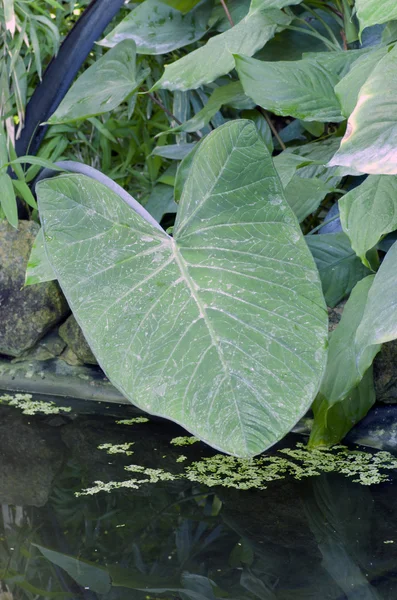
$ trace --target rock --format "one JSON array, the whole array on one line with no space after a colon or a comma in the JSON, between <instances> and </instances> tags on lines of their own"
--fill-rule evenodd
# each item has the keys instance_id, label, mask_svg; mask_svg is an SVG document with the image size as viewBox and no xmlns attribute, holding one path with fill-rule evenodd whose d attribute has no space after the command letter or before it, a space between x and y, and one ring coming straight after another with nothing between
<instances>
[{"instance_id":1,"label":"rock","mask_svg":"<svg viewBox=\"0 0 397 600\"><path fill-rule=\"evenodd\" d=\"M61 355L66 346L66 344L63 339L59 336L57 331L53 330L47 334L31 349L22 353L22 355L12 360L12 364L23 361L46 361L57 357Z\"/></svg>"},{"instance_id":2,"label":"rock","mask_svg":"<svg viewBox=\"0 0 397 600\"><path fill-rule=\"evenodd\" d=\"M397 340L383 344L380 352L376 357L374 363L374 381L377 401L391 403L397 403Z\"/></svg>"},{"instance_id":3,"label":"rock","mask_svg":"<svg viewBox=\"0 0 397 600\"><path fill-rule=\"evenodd\" d=\"M86 364L97 364L97 361L88 344L81 329L73 315L71 315L59 329L59 334L64 341L68 346L68 347L80 361Z\"/></svg>"},{"instance_id":4,"label":"rock","mask_svg":"<svg viewBox=\"0 0 397 600\"><path fill-rule=\"evenodd\" d=\"M13 229L6 221L0 221L0 307L1 315L0 338L0 353L16 357L35 345L51 328L67 315L69 309L66 301L57 283L50 282L24 287L25 274L27 263L33 243L39 229L39 225L33 221L20 221L18 230Z\"/></svg>"}]
</instances>

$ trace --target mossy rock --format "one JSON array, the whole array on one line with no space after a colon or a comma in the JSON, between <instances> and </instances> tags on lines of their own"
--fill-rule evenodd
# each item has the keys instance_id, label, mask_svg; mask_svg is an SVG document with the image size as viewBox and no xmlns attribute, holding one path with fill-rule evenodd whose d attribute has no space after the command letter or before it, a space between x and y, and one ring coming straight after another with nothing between
<instances>
[{"instance_id":1,"label":"mossy rock","mask_svg":"<svg viewBox=\"0 0 397 600\"><path fill-rule=\"evenodd\" d=\"M34 240L39 229L39 225L32 221L20 221L18 230L14 229L5 221L0 221L0 301L1 317L0 340L0 354L17 357L27 350L31 348L51 329L70 312L67 303L57 283L53 281L32 286L24 287L25 273L28 260Z\"/></svg>"},{"instance_id":2,"label":"mossy rock","mask_svg":"<svg viewBox=\"0 0 397 600\"><path fill-rule=\"evenodd\" d=\"M88 344L81 329L73 315L71 315L59 329L59 334L60 336L68 346L68 347L80 361L86 364L97 364L97 361Z\"/></svg>"}]
</instances>

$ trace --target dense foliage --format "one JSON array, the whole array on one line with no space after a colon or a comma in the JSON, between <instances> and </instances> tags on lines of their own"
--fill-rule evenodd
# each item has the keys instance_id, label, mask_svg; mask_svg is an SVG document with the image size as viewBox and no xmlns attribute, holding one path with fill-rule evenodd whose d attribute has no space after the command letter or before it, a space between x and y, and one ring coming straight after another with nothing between
<instances>
[{"instance_id":1,"label":"dense foliage","mask_svg":"<svg viewBox=\"0 0 397 600\"><path fill-rule=\"evenodd\" d=\"M397 65L397 9L394 1L362 0L219 0L148 0L124 7L91 53L82 72L59 105L45 119L49 127L37 157L14 158L14 124L23 125L25 103L51 53L49 47L81 11L53 1L29 3L30 17L21 17L24 2L3 0L2 35L5 42L1 70L7 101L1 108L5 127L0 139L1 208L12 225L17 226L16 194L28 204L19 208L43 224L28 267L27 284L57 278L96 356L111 380L131 401L151 413L169 417L216 448L241 456L254 456L284 436L313 403L314 421L310 445L328 445L339 441L375 402L372 363L382 344L397 337L395 247L397 195L397 114L394 108ZM39 213L29 185L41 166L58 159L83 163L100 171L65 161L57 165L71 174L45 171L36 187ZM343 316L328 342L326 304L330 309L348 297ZM46 5L50 5L51 20L38 18ZM34 164L25 173L20 163L29 161ZM45 38L41 57L38 34ZM10 160L16 176L6 170Z\"/></svg>"}]
</instances>

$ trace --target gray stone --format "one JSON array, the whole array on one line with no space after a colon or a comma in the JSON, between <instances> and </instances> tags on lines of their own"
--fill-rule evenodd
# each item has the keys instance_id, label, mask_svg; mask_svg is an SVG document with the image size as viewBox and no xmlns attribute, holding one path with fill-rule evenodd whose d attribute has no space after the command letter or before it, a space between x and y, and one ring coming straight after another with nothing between
<instances>
[{"instance_id":1,"label":"gray stone","mask_svg":"<svg viewBox=\"0 0 397 600\"><path fill-rule=\"evenodd\" d=\"M57 283L50 282L24 287L25 273L28 260L33 243L39 229L39 225L32 221L20 221L18 230L13 229L6 221L0 221L0 353L16 357L35 345L50 329L66 316L69 311L67 303Z\"/></svg>"},{"instance_id":2,"label":"gray stone","mask_svg":"<svg viewBox=\"0 0 397 600\"><path fill-rule=\"evenodd\" d=\"M73 315L71 315L59 329L59 334L64 341L68 346L68 347L81 362L87 364L97 364L97 361L88 344L81 329Z\"/></svg>"}]
</instances>

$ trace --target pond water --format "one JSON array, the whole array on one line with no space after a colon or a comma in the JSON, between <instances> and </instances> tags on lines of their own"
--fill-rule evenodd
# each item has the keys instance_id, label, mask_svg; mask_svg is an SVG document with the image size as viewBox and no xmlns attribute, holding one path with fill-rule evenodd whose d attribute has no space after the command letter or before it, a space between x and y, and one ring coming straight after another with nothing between
<instances>
[{"instance_id":1,"label":"pond water","mask_svg":"<svg viewBox=\"0 0 397 600\"><path fill-rule=\"evenodd\" d=\"M17 408L0 405L0 496L2 515L0 521L0 599L72 598L110 600L153 599L210 600L215 598L277 600L372 600L397 598L397 488L394 468L385 472L389 480L373 485L363 485L353 481L356 477L333 472L297 479L282 470L283 458L292 456L275 451L277 469L269 462L275 480L266 482L266 489L239 489L218 484L232 482L228 468L222 476L222 466L211 467L215 453L200 443L178 446L170 442L185 432L161 420L127 425L116 423L118 408L108 407L106 415L70 413L25 415ZM193 462L206 466L203 477L219 479L213 488L203 484L197 474L186 477L186 466ZM112 491L75 495L94 486L94 481L111 482ZM377 450L369 450L362 467L373 473ZM291 434L278 449L293 448L301 438ZM263 487L264 482L252 480L252 475L240 478L242 485ZM137 487L117 487L118 483L126 481ZM147 478L153 482L142 484L131 482ZM125 466L139 465L128 471Z\"/></svg>"}]
</instances>

